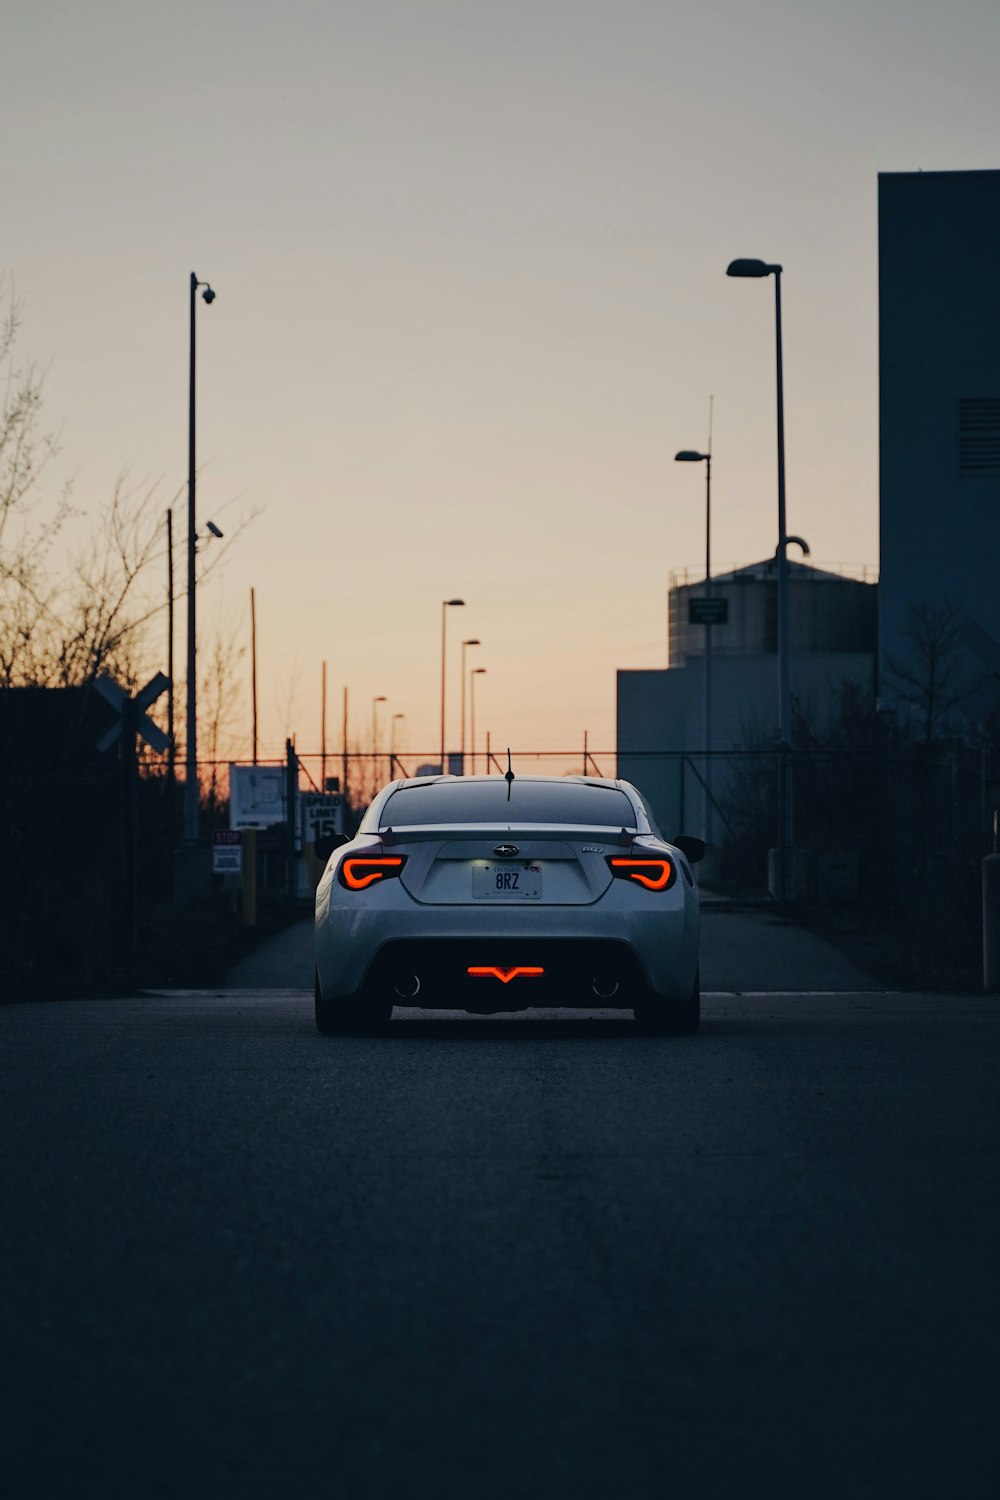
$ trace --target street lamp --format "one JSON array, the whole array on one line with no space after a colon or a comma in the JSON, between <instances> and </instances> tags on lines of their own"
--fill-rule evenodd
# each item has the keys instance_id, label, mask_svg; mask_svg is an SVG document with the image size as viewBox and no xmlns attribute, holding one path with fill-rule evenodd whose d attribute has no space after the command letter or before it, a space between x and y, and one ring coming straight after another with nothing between
<instances>
[{"instance_id":1,"label":"street lamp","mask_svg":"<svg viewBox=\"0 0 1000 1500\"><path fill-rule=\"evenodd\" d=\"M704 749L706 754L704 776L704 836L706 844L712 844L712 763L711 759L712 737L711 699L712 693L712 629L707 606L704 622ZM706 479L706 508L705 573L704 596L707 601L711 596L711 452L703 453L693 450L682 450L675 455L675 462L704 462Z\"/></svg>"},{"instance_id":2,"label":"street lamp","mask_svg":"<svg viewBox=\"0 0 1000 1500\"><path fill-rule=\"evenodd\" d=\"M789 632L789 575L787 553L788 538L786 523L781 297L781 265L754 259L741 258L730 262L726 274L731 277L761 279L773 274L775 281L778 509L778 542L776 552L778 636L779 748L778 824L776 853L778 898L783 903L787 901L789 888L789 860L792 843L792 808L789 757L791 746L791 706Z\"/></svg>"},{"instance_id":3,"label":"street lamp","mask_svg":"<svg viewBox=\"0 0 1000 1500\"><path fill-rule=\"evenodd\" d=\"M384 694L372 698L372 763L373 781L372 796L377 791L378 777L378 769L377 765L378 757L377 722L377 704L387 702L387 698Z\"/></svg>"},{"instance_id":4,"label":"street lamp","mask_svg":"<svg viewBox=\"0 0 1000 1500\"><path fill-rule=\"evenodd\" d=\"M196 325L195 311L198 287L203 288L202 295L206 304L211 304L216 295L208 282L200 282L193 271L190 276L189 410L188 481L187 677L185 795L185 841L195 843L198 837L199 805L197 762L196 653Z\"/></svg>"},{"instance_id":5,"label":"street lamp","mask_svg":"<svg viewBox=\"0 0 1000 1500\"><path fill-rule=\"evenodd\" d=\"M470 735L472 751L472 775L476 774L475 722L475 676L486 674L488 669L481 667L473 668L469 675L470 691Z\"/></svg>"},{"instance_id":6,"label":"street lamp","mask_svg":"<svg viewBox=\"0 0 1000 1500\"><path fill-rule=\"evenodd\" d=\"M404 712L398 712L391 715L390 728L390 780L394 779L396 756L396 727L397 721L403 720L406 716Z\"/></svg>"},{"instance_id":7,"label":"street lamp","mask_svg":"<svg viewBox=\"0 0 1000 1500\"><path fill-rule=\"evenodd\" d=\"M461 672L461 774L465 775L465 727L466 723L465 700L465 687L466 675L465 656L466 648L470 646L479 646L482 642L475 637L462 641Z\"/></svg>"},{"instance_id":8,"label":"street lamp","mask_svg":"<svg viewBox=\"0 0 1000 1500\"><path fill-rule=\"evenodd\" d=\"M466 601L456 598L442 601L441 671L441 775L446 774L445 751L445 739L446 667L446 631L447 609L453 607L464 607Z\"/></svg>"}]
</instances>

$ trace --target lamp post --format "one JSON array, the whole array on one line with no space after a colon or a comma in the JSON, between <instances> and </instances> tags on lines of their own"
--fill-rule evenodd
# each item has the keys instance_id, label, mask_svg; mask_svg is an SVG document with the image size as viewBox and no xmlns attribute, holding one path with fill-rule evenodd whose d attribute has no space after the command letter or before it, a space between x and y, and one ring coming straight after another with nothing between
<instances>
[{"instance_id":1,"label":"lamp post","mask_svg":"<svg viewBox=\"0 0 1000 1500\"><path fill-rule=\"evenodd\" d=\"M472 775L476 774L475 722L475 676L487 674L487 669L482 667L473 668L469 675L470 693L470 735L472 751Z\"/></svg>"},{"instance_id":2,"label":"lamp post","mask_svg":"<svg viewBox=\"0 0 1000 1500\"><path fill-rule=\"evenodd\" d=\"M387 702L387 695L380 695L372 698L372 764L373 782L372 795L374 796L378 788L378 764L377 711L377 704Z\"/></svg>"},{"instance_id":3,"label":"lamp post","mask_svg":"<svg viewBox=\"0 0 1000 1500\"><path fill-rule=\"evenodd\" d=\"M447 610L452 607L464 607L466 601L456 598L442 601L441 667L441 775L447 774L445 745L446 727L445 711L446 699L446 632Z\"/></svg>"},{"instance_id":4,"label":"lamp post","mask_svg":"<svg viewBox=\"0 0 1000 1500\"><path fill-rule=\"evenodd\" d=\"M777 898L783 903L787 902L789 890L789 859L793 841L791 788L789 761L791 745L791 702L789 636L789 577L787 553L788 538L786 519L782 332L781 309L781 265L754 259L741 258L730 262L726 274L731 277L759 279L773 274L775 281L777 449L778 515L778 542L776 552L777 595L779 720L778 813L776 860Z\"/></svg>"},{"instance_id":5,"label":"lamp post","mask_svg":"<svg viewBox=\"0 0 1000 1500\"><path fill-rule=\"evenodd\" d=\"M706 844L712 845L712 763L711 759L712 739L712 626L706 614L704 622L704 748L706 756L704 778L704 836ZM704 596L708 600L711 595L711 452L703 453L693 450L682 450L675 455L675 462L704 462L706 479L705 573Z\"/></svg>"},{"instance_id":6,"label":"lamp post","mask_svg":"<svg viewBox=\"0 0 1000 1500\"><path fill-rule=\"evenodd\" d=\"M193 271L190 275L189 389L187 592L187 676L185 784L185 840L189 843L197 842L199 801L197 763L196 647L196 313L197 290L201 286L204 301L210 305L216 295L208 282L200 282Z\"/></svg>"},{"instance_id":7,"label":"lamp post","mask_svg":"<svg viewBox=\"0 0 1000 1500\"><path fill-rule=\"evenodd\" d=\"M475 637L462 641L461 672L461 739L460 743L461 755L461 775L465 775L465 733L466 717L465 694L466 670L465 658L466 648L471 646L475 647L480 645L481 641Z\"/></svg>"},{"instance_id":8,"label":"lamp post","mask_svg":"<svg viewBox=\"0 0 1000 1500\"><path fill-rule=\"evenodd\" d=\"M398 712L391 715L390 728L390 780L394 779L396 756L396 723L406 718L405 712Z\"/></svg>"}]
</instances>

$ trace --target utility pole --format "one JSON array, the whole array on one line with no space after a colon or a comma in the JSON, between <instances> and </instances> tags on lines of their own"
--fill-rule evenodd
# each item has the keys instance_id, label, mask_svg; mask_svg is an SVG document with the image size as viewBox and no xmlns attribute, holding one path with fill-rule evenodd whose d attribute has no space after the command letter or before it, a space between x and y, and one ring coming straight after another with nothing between
<instances>
[{"instance_id":1,"label":"utility pole","mask_svg":"<svg viewBox=\"0 0 1000 1500\"><path fill-rule=\"evenodd\" d=\"M349 816L349 762L348 739L348 689L346 684L343 689L343 707L342 730L343 762L342 791L345 819Z\"/></svg>"},{"instance_id":2,"label":"utility pole","mask_svg":"<svg viewBox=\"0 0 1000 1500\"><path fill-rule=\"evenodd\" d=\"M252 701L252 763L256 766L258 755L258 712L257 689L257 645L255 603L255 590L251 586L250 594L251 626Z\"/></svg>"},{"instance_id":3,"label":"utility pole","mask_svg":"<svg viewBox=\"0 0 1000 1500\"><path fill-rule=\"evenodd\" d=\"M199 830L199 790L197 765L196 594L196 300L198 287L203 287L203 300L209 305L216 295L209 285L199 280L193 271L190 276L188 459L187 615L187 677L185 783L185 839L190 845L197 842Z\"/></svg>"},{"instance_id":4,"label":"utility pole","mask_svg":"<svg viewBox=\"0 0 1000 1500\"><path fill-rule=\"evenodd\" d=\"M321 792L326 793L326 761L327 757L326 740L327 712L327 664L325 659L322 663L321 711Z\"/></svg>"},{"instance_id":5,"label":"utility pole","mask_svg":"<svg viewBox=\"0 0 1000 1500\"><path fill-rule=\"evenodd\" d=\"M176 788L176 751L174 733L174 594L172 509L167 509L168 597L168 675L170 683L168 693L168 763L167 774L168 824L170 831L170 844L173 848L174 828L173 820Z\"/></svg>"}]
</instances>

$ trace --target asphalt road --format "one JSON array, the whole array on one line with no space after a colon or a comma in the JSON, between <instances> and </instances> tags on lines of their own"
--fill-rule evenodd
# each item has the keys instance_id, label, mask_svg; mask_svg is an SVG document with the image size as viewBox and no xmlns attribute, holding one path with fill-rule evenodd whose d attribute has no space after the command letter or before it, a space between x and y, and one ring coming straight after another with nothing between
<instances>
[{"instance_id":1,"label":"asphalt road","mask_svg":"<svg viewBox=\"0 0 1000 1500\"><path fill-rule=\"evenodd\" d=\"M743 992L794 990L815 992L876 990L880 986L854 963L825 940L768 910L741 910L725 902L703 897L700 965L703 990ZM312 988L314 968L314 925L311 917L290 926L244 959L227 977L227 988L242 989L279 988Z\"/></svg>"},{"instance_id":2,"label":"asphalt road","mask_svg":"<svg viewBox=\"0 0 1000 1500\"><path fill-rule=\"evenodd\" d=\"M623 1019L442 1020L398 1013L389 1037L322 1039L313 1031L309 995L246 991L0 1008L0 1154L4 1201L0 1482L13 1500L23 1497L667 1497L957 1497L993 1495L997 1470L1000 1129L1000 1003L976 997L878 995L708 995L703 1035L685 1040L642 1037Z\"/></svg>"}]
</instances>

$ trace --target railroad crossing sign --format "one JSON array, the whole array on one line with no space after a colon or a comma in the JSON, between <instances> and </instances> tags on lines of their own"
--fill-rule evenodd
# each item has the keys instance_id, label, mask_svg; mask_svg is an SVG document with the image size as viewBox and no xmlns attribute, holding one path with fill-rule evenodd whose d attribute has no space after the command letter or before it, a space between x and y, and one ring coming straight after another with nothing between
<instances>
[{"instance_id":1,"label":"railroad crossing sign","mask_svg":"<svg viewBox=\"0 0 1000 1500\"><path fill-rule=\"evenodd\" d=\"M703 625L724 624L728 623L728 599L720 596L689 598L688 605L689 624L699 624Z\"/></svg>"},{"instance_id":2,"label":"railroad crossing sign","mask_svg":"<svg viewBox=\"0 0 1000 1500\"><path fill-rule=\"evenodd\" d=\"M93 687L116 712L117 720L98 741L98 751L107 751L122 735L127 714L134 715L133 728L155 751L165 751L169 746L169 736L147 716L145 711L170 685L170 680L164 673L158 672L133 698L109 676L104 674L95 679Z\"/></svg>"}]
</instances>

